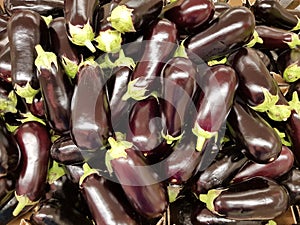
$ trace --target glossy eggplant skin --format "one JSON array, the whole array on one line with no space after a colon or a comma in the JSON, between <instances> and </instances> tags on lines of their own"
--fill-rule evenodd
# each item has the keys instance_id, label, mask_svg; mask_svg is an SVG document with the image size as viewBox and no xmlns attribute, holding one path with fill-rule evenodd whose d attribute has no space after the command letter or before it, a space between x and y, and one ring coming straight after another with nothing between
<instances>
[{"instance_id":1,"label":"glossy eggplant skin","mask_svg":"<svg viewBox=\"0 0 300 225\"><path fill-rule=\"evenodd\" d=\"M104 75L102 70L99 65L87 63L85 65L81 66L77 74L77 81L72 98L71 107L71 133L74 143L82 150L97 150L106 145L108 137L113 136L113 132L110 117L110 109L104 81Z\"/></svg>"},{"instance_id":2,"label":"glossy eggplant skin","mask_svg":"<svg viewBox=\"0 0 300 225\"><path fill-rule=\"evenodd\" d=\"M20 175L17 181L15 191L16 195L21 196L27 197L30 201L35 202L39 200L45 192L47 178L48 164L50 157L50 150L51 144L50 135L47 128L43 124L33 121L23 123L15 132L14 135L20 148L22 156L22 165Z\"/></svg>"},{"instance_id":3,"label":"glossy eggplant skin","mask_svg":"<svg viewBox=\"0 0 300 225\"><path fill-rule=\"evenodd\" d=\"M218 196L215 198L213 203L215 212L230 219L243 220L268 220L273 219L278 216L285 212L289 206L289 195L286 189L282 186L277 183L273 180L261 177L255 177L245 181L228 186L226 189L222 189Z\"/></svg>"},{"instance_id":4,"label":"glossy eggplant skin","mask_svg":"<svg viewBox=\"0 0 300 225\"><path fill-rule=\"evenodd\" d=\"M238 102L237 99L233 104L232 109L228 117L228 124L230 128L230 131L234 139L240 143L245 147L245 154L252 160L258 163L267 163L277 159L282 149L281 141L279 136L271 126L257 113L242 102Z\"/></svg>"},{"instance_id":5,"label":"glossy eggplant skin","mask_svg":"<svg viewBox=\"0 0 300 225\"><path fill-rule=\"evenodd\" d=\"M64 135L66 136L62 136L56 140L55 141L52 145L50 150L51 158L57 162L66 165L83 163L84 159L79 148L76 146L72 139L69 135Z\"/></svg>"},{"instance_id":6,"label":"glossy eggplant skin","mask_svg":"<svg viewBox=\"0 0 300 225\"><path fill-rule=\"evenodd\" d=\"M10 45L8 42L4 47L0 53L0 76L1 78L9 83L11 83L11 75L12 73L10 53Z\"/></svg>"},{"instance_id":7,"label":"glossy eggplant skin","mask_svg":"<svg viewBox=\"0 0 300 225\"><path fill-rule=\"evenodd\" d=\"M287 175L283 176L283 178L278 181L281 185L285 186L289 193L290 197L290 203L291 205L295 205L299 204L300 200L299 196L300 184L300 170L297 168L295 167L291 169Z\"/></svg>"},{"instance_id":8,"label":"glossy eggplant skin","mask_svg":"<svg viewBox=\"0 0 300 225\"><path fill-rule=\"evenodd\" d=\"M254 31L255 25L255 21L254 16L248 8L242 6L240 7L233 7L227 10L219 16L219 17L212 21L209 27L203 31L189 37L184 43L187 49L189 57L196 62L207 61L218 58L222 57L232 52L247 43L250 39Z\"/></svg>"},{"instance_id":9,"label":"glossy eggplant skin","mask_svg":"<svg viewBox=\"0 0 300 225\"><path fill-rule=\"evenodd\" d=\"M214 14L214 4L212 1L208 0L200 0L202 1L194 0L187 0L189 1L184 1L180 4L176 6L173 7L165 12L164 13L164 17L175 23L179 30L182 31L186 31L189 33L199 29L201 26L209 22L212 18Z\"/></svg>"},{"instance_id":10,"label":"glossy eggplant skin","mask_svg":"<svg viewBox=\"0 0 300 225\"><path fill-rule=\"evenodd\" d=\"M182 57L174 57L168 61L163 69L162 76L162 107L161 105L163 117L166 124L164 135L170 135L173 137L177 137L181 135L183 131L183 127L187 118L187 111L189 110L192 103L192 96L194 95L196 88L196 80L197 72L195 66L188 58Z\"/></svg>"},{"instance_id":11,"label":"glossy eggplant skin","mask_svg":"<svg viewBox=\"0 0 300 225\"><path fill-rule=\"evenodd\" d=\"M291 13L281 5L278 1L274 0L259 0L255 2L255 4L251 6L251 10L255 16L256 20L266 25L272 26L288 30L290 30L296 26L298 21L297 22L297 17Z\"/></svg>"},{"instance_id":12,"label":"glossy eggplant skin","mask_svg":"<svg viewBox=\"0 0 300 225\"><path fill-rule=\"evenodd\" d=\"M237 147L233 147L232 149L222 150L222 152L210 166L205 170L199 173L196 181L193 186L193 192L197 195L204 193L213 188L224 186L228 185L231 180L246 163L248 159L244 154L242 150ZM223 151L228 151L224 153Z\"/></svg>"},{"instance_id":13,"label":"glossy eggplant skin","mask_svg":"<svg viewBox=\"0 0 300 225\"><path fill-rule=\"evenodd\" d=\"M38 83L36 75L36 69L34 65L34 61L36 57L35 47L38 43L45 49L47 49L49 45L49 35L47 26L43 18L37 13L33 11L27 10L21 10L14 13L10 18L7 28L10 46L10 56L12 60L11 64L12 72L12 80L14 84L17 84L22 87L28 83L35 89L38 89Z\"/></svg>"},{"instance_id":14,"label":"glossy eggplant skin","mask_svg":"<svg viewBox=\"0 0 300 225\"><path fill-rule=\"evenodd\" d=\"M282 176L287 173L292 169L294 162L294 156L292 151L286 146L282 146L282 149L277 159L276 159L272 162L265 164L261 164L250 161L235 175L231 181L231 183L237 183L256 176L261 176L272 179L276 179Z\"/></svg>"},{"instance_id":15,"label":"glossy eggplant skin","mask_svg":"<svg viewBox=\"0 0 300 225\"><path fill-rule=\"evenodd\" d=\"M286 128L287 134L288 134L290 138L292 143L291 150L293 151L295 158L296 163L299 164L300 162L300 150L299 152L300 143L299 139L300 135L300 115L294 110L292 110L291 114L288 120L287 119Z\"/></svg>"},{"instance_id":16,"label":"glossy eggplant skin","mask_svg":"<svg viewBox=\"0 0 300 225\"><path fill-rule=\"evenodd\" d=\"M10 173L12 173L17 170L21 160L21 156L19 147L14 137L7 129L4 120L1 119L0 122L0 177L5 176Z\"/></svg>"},{"instance_id":17,"label":"glossy eggplant skin","mask_svg":"<svg viewBox=\"0 0 300 225\"><path fill-rule=\"evenodd\" d=\"M8 40L7 25L9 18L9 17L4 15L0 15L0 52L2 51L4 47L8 44Z\"/></svg>"},{"instance_id":18,"label":"glossy eggplant skin","mask_svg":"<svg viewBox=\"0 0 300 225\"><path fill-rule=\"evenodd\" d=\"M122 187L129 201L134 208L142 215L147 218L155 218L160 216L164 213L167 208L168 202L168 198L165 186L162 182L157 181L158 176L156 172L146 163L143 157L137 150L134 146L125 150L127 155L126 158L122 157L116 158L111 160L111 164L113 171ZM134 177L136 179L131 179Z\"/></svg>"}]
</instances>

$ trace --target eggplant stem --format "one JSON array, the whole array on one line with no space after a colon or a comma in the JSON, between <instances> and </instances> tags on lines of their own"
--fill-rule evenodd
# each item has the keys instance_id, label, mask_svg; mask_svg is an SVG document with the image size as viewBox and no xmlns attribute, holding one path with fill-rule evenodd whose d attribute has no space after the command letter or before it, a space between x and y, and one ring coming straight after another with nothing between
<instances>
[{"instance_id":1,"label":"eggplant stem","mask_svg":"<svg viewBox=\"0 0 300 225\"><path fill-rule=\"evenodd\" d=\"M138 101L143 100L150 96L151 95L146 95L144 94L148 91L146 87L139 87L135 86L139 78L138 78L129 82L128 81L127 89L126 93L123 95L122 100L125 101L131 98Z\"/></svg>"},{"instance_id":2,"label":"eggplant stem","mask_svg":"<svg viewBox=\"0 0 300 225\"><path fill-rule=\"evenodd\" d=\"M64 56L62 56L61 61L63 67L66 73L69 77L69 78L74 79L78 71L78 64L75 62L71 60Z\"/></svg>"},{"instance_id":3,"label":"eggplant stem","mask_svg":"<svg viewBox=\"0 0 300 225\"><path fill-rule=\"evenodd\" d=\"M51 71L52 65L53 63L58 71L58 66L57 57L53 52L49 52L45 51L44 50L41 45L40 46L39 44L35 46L35 49L37 53L37 57L35 60L35 65L40 73L41 71L41 69L44 68L50 71Z\"/></svg>"},{"instance_id":4,"label":"eggplant stem","mask_svg":"<svg viewBox=\"0 0 300 225\"><path fill-rule=\"evenodd\" d=\"M183 132L179 135L175 137L172 137L174 136L168 134L168 130L166 135L165 133L164 135L163 129L161 132L162 137L166 140L167 144L169 144L169 145L176 141L178 141L182 139L184 132Z\"/></svg>"},{"instance_id":5,"label":"eggplant stem","mask_svg":"<svg viewBox=\"0 0 300 225\"><path fill-rule=\"evenodd\" d=\"M291 110L289 105L273 105L275 106L271 106L266 112L269 117L270 118L275 121L285 121L289 118L291 114Z\"/></svg>"},{"instance_id":6,"label":"eggplant stem","mask_svg":"<svg viewBox=\"0 0 300 225\"><path fill-rule=\"evenodd\" d=\"M296 31L300 30L300 19L296 14L297 19L297 23L295 27L292 29L290 30L292 31Z\"/></svg>"},{"instance_id":7,"label":"eggplant stem","mask_svg":"<svg viewBox=\"0 0 300 225\"><path fill-rule=\"evenodd\" d=\"M108 19L111 23L112 27L122 33L129 32L134 32L136 31L132 20L132 15L133 9L129 9L126 5L119 5L112 10L111 15Z\"/></svg>"},{"instance_id":8,"label":"eggplant stem","mask_svg":"<svg viewBox=\"0 0 300 225\"><path fill-rule=\"evenodd\" d=\"M256 43L263 44L263 39L260 37L259 36L256 30L254 30L252 39L245 45L248 47L253 47Z\"/></svg>"},{"instance_id":9,"label":"eggplant stem","mask_svg":"<svg viewBox=\"0 0 300 225\"><path fill-rule=\"evenodd\" d=\"M300 46L300 42L299 35L295 33L292 33L291 41L290 42L286 42L284 43L288 44L291 49L295 49Z\"/></svg>"},{"instance_id":10,"label":"eggplant stem","mask_svg":"<svg viewBox=\"0 0 300 225\"><path fill-rule=\"evenodd\" d=\"M293 82L297 81L300 77L300 68L297 63L295 63L290 65L284 70L283 75L283 77L286 82Z\"/></svg>"},{"instance_id":11,"label":"eggplant stem","mask_svg":"<svg viewBox=\"0 0 300 225\"><path fill-rule=\"evenodd\" d=\"M249 106L254 110L260 112L266 112L269 108L273 106L278 102L279 98L278 94L274 95L271 94L267 89L262 87L262 91L264 95L264 101L262 103L255 106Z\"/></svg>"},{"instance_id":12,"label":"eggplant stem","mask_svg":"<svg viewBox=\"0 0 300 225\"><path fill-rule=\"evenodd\" d=\"M35 90L37 89L32 88L29 82L27 82L25 86L22 87L17 84L14 85L15 92L21 97L25 98L26 103L31 104L33 101L34 97L39 91L39 89Z\"/></svg>"},{"instance_id":13,"label":"eggplant stem","mask_svg":"<svg viewBox=\"0 0 300 225\"><path fill-rule=\"evenodd\" d=\"M24 207L37 204L39 201L40 200L36 201L32 201L25 195L18 195L15 191L15 196L18 202L18 203L12 214L14 215L12 216L18 216L23 209Z\"/></svg>"},{"instance_id":14,"label":"eggplant stem","mask_svg":"<svg viewBox=\"0 0 300 225\"><path fill-rule=\"evenodd\" d=\"M114 53L120 50L122 41L121 33L115 30L107 29L109 30L104 31L100 31L99 35L94 39L97 43L98 43L96 47L101 50L108 53L112 52Z\"/></svg>"},{"instance_id":15,"label":"eggplant stem","mask_svg":"<svg viewBox=\"0 0 300 225\"><path fill-rule=\"evenodd\" d=\"M97 170L96 169L92 169L87 163L84 163L82 167L83 167L84 174L80 177L79 182L79 187L83 186L82 185L82 184L87 177L93 174L99 174Z\"/></svg>"},{"instance_id":16,"label":"eggplant stem","mask_svg":"<svg viewBox=\"0 0 300 225\"><path fill-rule=\"evenodd\" d=\"M214 132L206 131L202 128L200 126L196 121L194 128L193 127L192 131L197 137L197 139L196 150L200 152L203 148L206 140L211 138L215 136L217 137L217 132Z\"/></svg>"}]
</instances>

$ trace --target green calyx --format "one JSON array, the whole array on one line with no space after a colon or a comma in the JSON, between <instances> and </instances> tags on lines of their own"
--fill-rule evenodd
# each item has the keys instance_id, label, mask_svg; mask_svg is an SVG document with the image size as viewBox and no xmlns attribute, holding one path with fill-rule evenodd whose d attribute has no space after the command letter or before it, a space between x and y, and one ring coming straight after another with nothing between
<instances>
[{"instance_id":1,"label":"green calyx","mask_svg":"<svg viewBox=\"0 0 300 225\"><path fill-rule=\"evenodd\" d=\"M215 211L214 206L214 200L220 195L223 190L216 189L212 189L210 190L209 190L207 194L200 194L199 196L199 200L204 203L206 204L207 209L208 209L212 212L217 213L215 214L221 215Z\"/></svg>"},{"instance_id":2,"label":"green calyx","mask_svg":"<svg viewBox=\"0 0 300 225\"><path fill-rule=\"evenodd\" d=\"M300 116L300 106L299 97L297 91L294 91L292 95L292 97L291 101L288 102L290 107L291 107L291 109L295 110L297 114L299 114Z\"/></svg>"},{"instance_id":3,"label":"green calyx","mask_svg":"<svg viewBox=\"0 0 300 225\"><path fill-rule=\"evenodd\" d=\"M266 112L269 117L270 118L275 121L285 121L289 118L291 114L291 110L289 105L273 105L275 106L271 106Z\"/></svg>"},{"instance_id":4,"label":"green calyx","mask_svg":"<svg viewBox=\"0 0 300 225\"><path fill-rule=\"evenodd\" d=\"M52 15L48 15L50 16L41 16L47 25L48 27L49 25L52 21L53 19Z\"/></svg>"},{"instance_id":5,"label":"green calyx","mask_svg":"<svg viewBox=\"0 0 300 225\"><path fill-rule=\"evenodd\" d=\"M35 49L37 53L37 57L35 60L35 65L40 73L42 68L49 70L53 69L52 68L53 63L58 71L58 64L56 54L52 52L48 52L44 51L41 45L37 45L36 44Z\"/></svg>"},{"instance_id":6,"label":"green calyx","mask_svg":"<svg viewBox=\"0 0 300 225\"><path fill-rule=\"evenodd\" d=\"M15 113L17 112L16 105L17 107L17 97L13 89L8 95L7 98L0 98L0 113L3 114L8 112Z\"/></svg>"},{"instance_id":7,"label":"green calyx","mask_svg":"<svg viewBox=\"0 0 300 225\"><path fill-rule=\"evenodd\" d=\"M18 203L12 214L14 215L12 216L18 216L23 209L24 207L32 205L36 205L39 201L32 201L25 195L18 195L15 191L15 196L18 202Z\"/></svg>"},{"instance_id":8,"label":"green calyx","mask_svg":"<svg viewBox=\"0 0 300 225\"><path fill-rule=\"evenodd\" d=\"M113 28L122 33L129 32L134 32L137 30L135 30L132 18L132 15L133 9L126 8L128 7L124 5L119 5L112 10L110 18L108 20L110 21Z\"/></svg>"},{"instance_id":9,"label":"green calyx","mask_svg":"<svg viewBox=\"0 0 300 225\"><path fill-rule=\"evenodd\" d=\"M132 143L125 141L118 141L111 137L109 137L108 140L109 146L110 144L110 149L106 152L105 163L110 174L114 171L113 170L111 164L111 160L113 160L119 158L127 158L126 148L127 149L128 149L132 147L133 145Z\"/></svg>"},{"instance_id":10,"label":"green calyx","mask_svg":"<svg viewBox=\"0 0 300 225\"><path fill-rule=\"evenodd\" d=\"M283 77L285 81L289 82L293 82L297 81L300 77L300 67L296 64L298 63L295 63L290 65L284 70L283 75Z\"/></svg>"},{"instance_id":11,"label":"green calyx","mask_svg":"<svg viewBox=\"0 0 300 225\"><path fill-rule=\"evenodd\" d=\"M207 65L208 64L210 66L218 65L221 64L225 64L227 61L227 57L225 57L219 60L214 60L208 61Z\"/></svg>"},{"instance_id":12,"label":"green calyx","mask_svg":"<svg viewBox=\"0 0 300 225\"><path fill-rule=\"evenodd\" d=\"M79 187L83 186L82 185L82 184L87 177L93 174L99 174L97 170L95 169L90 168L90 166L86 163L84 163L82 167L83 167L84 174L80 177L79 183Z\"/></svg>"},{"instance_id":13,"label":"green calyx","mask_svg":"<svg viewBox=\"0 0 300 225\"><path fill-rule=\"evenodd\" d=\"M279 97L276 93L276 95L272 95L266 88L262 88L262 89L264 96L264 101L260 104L256 106L249 106L254 110L260 112L266 112L266 111L277 103L279 99Z\"/></svg>"},{"instance_id":14,"label":"green calyx","mask_svg":"<svg viewBox=\"0 0 300 225\"><path fill-rule=\"evenodd\" d=\"M202 128L200 127L198 123L195 123L194 128L193 127L192 131L197 137L197 139L196 150L200 152L203 148L206 140L207 140L215 136L217 139L217 132L212 132L206 131Z\"/></svg>"},{"instance_id":15,"label":"green calyx","mask_svg":"<svg viewBox=\"0 0 300 225\"><path fill-rule=\"evenodd\" d=\"M296 31L300 30L300 18L297 16L296 15L297 19L297 23L296 26L290 31Z\"/></svg>"},{"instance_id":16,"label":"green calyx","mask_svg":"<svg viewBox=\"0 0 300 225\"><path fill-rule=\"evenodd\" d=\"M79 71L81 67L88 66L88 65L90 66L94 66L96 67L100 65L95 61L93 57L90 57L81 62L78 66L78 71Z\"/></svg>"},{"instance_id":17,"label":"green calyx","mask_svg":"<svg viewBox=\"0 0 300 225\"><path fill-rule=\"evenodd\" d=\"M26 112L28 113L22 113L21 116L22 114L22 119L18 119L19 122L20 120L22 124L23 123L33 121L38 122L46 126L46 122L40 118L35 116L30 112Z\"/></svg>"},{"instance_id":18,"label":"green calyx","mask_svg":"<svg viewBox=\"0 0 300 225\"><path fill-rule=\"evenodd\" d=\"M127 90L125 94L123 95L122 100L125 101L131 98L137 101L139 101L145 99L151 95L146 95L146 93L148 90L144 87L140 87L136 86L136 82L137 83L139 78L136 79L129 82L128 83Z\"/></svg>"},{"instance_id":19,"label":"green calyx","mask_svg":"<svg viewBox=\"0 0 300 225\"><path fill-rule=\"evenodd\" d=\"M287 135L283 132L281 132L276 128L274 128L275 132L277 133L281 140L281 143L286 146L288 146L288 147L292 145L290 141L285 140L286 136Z\"/></svg>"},{"instance_id":20,"label":"green calyx","mask_svg":"<svg viewBox=\"0 0 300 225\"><path fill-rule=\"evenodd\" d=\"M173 137L173 136L168 134L168 131L167 134L163 134L165 133L162 131L161 132L162 137L166 140L167 144L170 145L174 142L181 140L183 136L184 132L182 132L179 136Z\"/></svg>"},{"instance_id":21,"label":"green calyx","mask_svg":"<svg viewBox=\"0 0 300 225\"><path fill-rule=\"evenodd\" d=\"M119 67L121 66L125 66L129 68L134 69L136 65L133 59L129 57L125 56L125 54L123 50L121 49L119 53L119 57L118 58L114 63L115 66Z\"/></svg>"},{"instance_id":22,"label":"green calyx","mask_svg":"<svg viewBox=\"0 0 300 225\"><path fill-rule=\"evenodd\" d=\"M290 42L286 42L284 43L288 44L291 49L294 49L300 46L300 42L299 35L295 33L290 34L292 35L291 40Z\"/></svg>"},{"instance_id":23,"label":"green calyx","mask_svg":"<svg viewBox=\"0 0 300 225\"><path fill-rule=\"evenodd\" d=\"M72 79L74 79L78 71L78 64L75 62L71 60L64 56L62 56L61 61L62 65L64 69L64 70L68 76Z\"/></svg>"},{"instance_id":24,"label":"green calyx","mask_svg":"<svg viewBox=\"0 0 300 225\"><path fill-rule=\"evenodd\" d=\"M59 165L56 161L53 161L53 165L52 166L48 171L48 175L47 179L49 184L51 184L58 180L60 178L65 175L65 171L63 167Z\"/></svg>"},{"instance_id":25,"label":"green calyx","mask_svg":"<svg viewBox=\"0 0 300 225\"><path fill-rule=\"evenodd\" d=\"M167 188L169 200L170 204L171 203L176 201L183 187L179 185L169 185Z\"/></svg>"},{"instance_id":26,"label":"green calyx","mask_svg":"<svg viewBox=\"0 0 300 225\"><path fill-rule=\"evenodd\" d=\"M173 56L173 57L177 57L188 58L184 44L184 40L185 41L184 39L179 46L177 48Z\"/></svg>"},{"instance_id":27,"label":"green calyx","mask_svg":"<svg viewBox=\"0 0 300 225\"><path fill-rule=\"evenodd\" d=\"M98 36L94 39L97 43L97 45L96 47L104 52L111 53L111 52L114 53L119 51L121 47L122 39L120 31L114 30L109 29L105 31L101 31Z\"/></svg>"},{"instance_id":28,"label":"green calyx","mask_svg":"<svg viewBox=\"0 0 300 225\"><path fill-rule=\"evenodd\" d=\"M276 221L273 220L269 220L267 224L265 225L277 225Z\"/></svg>"},{"instance_id":29,"label":"green calyx","mask_svg":"<svg viewBox=\"0 0 300 225\"><path fill-rule=\"evenodd\" d=\"M20 85L15 84L14 87L16 94L25 99L26 103L30 104L32 103L35 96L39 91L39 89L35 90L37 89L32 88L29 82L28 81L24 87L18 86Z\"/></svg>"},{"instance_id":30,"label":"green calyx","mask_svg":"<svg viewBox=\"0 0 300 225\"><path fill-rule=\"evenodd\" d=\"M110 59L108 54L105 54L104 58L102 58L99 62L99 66L103 69L111 69L115 67L115 66L114 62L110 61L112 60Z\"/></svg>"},{"instance_id":31,"label":"green calyx","mask_svg":"<svg viewBox=\"0 0 300 225\"><path fill-rule=\"evenodd\" d=\"M256 43L263 44L263 39L259 37L259 36L256 30L254 30L253 34L253 38L248 42L249 43L245 45L248 47L253 47Z\"/></svg>"},{"instance_id":32,"label":"green calyx","mask_svg":"<svg viewBox=\"0 0 300 225\"><path fill-rule=\"evenodd\" d=\"M90 25L89 21L82 27L75 26L69 23L69 31L70 35L69 37L70 41L76 45L82 46L86 46L92 53L96 52L96 49L92 43L92 40L93 42L95 36L93 30L92 26Z\"/></svg>"}]
</instances>

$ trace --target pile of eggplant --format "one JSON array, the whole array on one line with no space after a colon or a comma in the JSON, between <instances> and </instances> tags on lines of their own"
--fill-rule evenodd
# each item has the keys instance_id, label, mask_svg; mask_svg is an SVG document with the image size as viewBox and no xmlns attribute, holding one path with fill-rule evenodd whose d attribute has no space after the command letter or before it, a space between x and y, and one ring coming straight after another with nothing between
<instances>
[{"instance_id":1,"label":"pile of eggplant","mask_svg":"<svg viewBox=\"0 0 300 225\"><path fill-rule=\"evenodd\" d=\"M257 0L253 5L246 1L242 7L206 0L38 0L4 0L4 7L0 13L0 225L5 225L24 217L19 224L36 225L93 225L134 225L170 224L183 225L249 225L254 224L275 225L277 217L283 215L291 206L300 204L300 28L299 11L285 9L275 0Z\"/></svg>"}]
</instances>

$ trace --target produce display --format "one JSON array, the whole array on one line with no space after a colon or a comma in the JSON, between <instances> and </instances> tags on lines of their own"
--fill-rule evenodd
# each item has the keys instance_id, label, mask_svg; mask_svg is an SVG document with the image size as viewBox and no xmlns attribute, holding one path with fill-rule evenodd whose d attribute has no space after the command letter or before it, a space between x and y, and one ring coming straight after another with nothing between
<instances>
[{"instance_id":1,"label":"produce display","mask_svg":"<svg viewBox=\"0 0 300 225\"><path fill-rule=\"evenodd\" d=\"M4 0L0 15L0 225L14 224L31 225L122 225L151 225L168 224L185 225L277 225L276 219L300 202L300 11L285 9L277 0L259 0L238 6L207 0L37 0Z\"/></svg>"}]
</instances>

